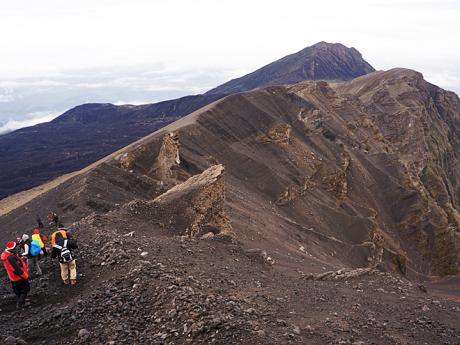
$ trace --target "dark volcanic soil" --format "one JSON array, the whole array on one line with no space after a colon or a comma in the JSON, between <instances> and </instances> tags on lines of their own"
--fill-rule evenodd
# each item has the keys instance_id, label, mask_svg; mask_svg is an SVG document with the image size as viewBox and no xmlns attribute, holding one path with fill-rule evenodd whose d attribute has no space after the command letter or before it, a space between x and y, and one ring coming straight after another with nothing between
<instances>
[{"instance_id":1,"label":"dark volcanic soil","mask_svg":"<svg viewBox=\"0 0 460 345\"><path fill-rule=\"evenodd\" d=\"M308 260L300 254L291 262L292 270L269 264L247 252L238 244L215 239L198 241L185 238L171 238L143 224L114 218L108 224L104 217L82 221L83 230L78 236L82 248L79 252L80 283L76 288L60 285L56 266L46 262L46 276L32 281L31 306L23 311L14 311L8 285L2 285L4 298L1 303L0 323L2 336L21 337L31 344L300 344L457 344L460 336L460 296L456 296L457 302L432 294L430 287L427 293L421 291L418 285L400 277L376 271L368 276L342 281L320 281L306 280L302 271L308 271ZM77 336L81 329L89 330L88 336ZM133 237L122 236L133 231Z\"/></svg>"}]
</instances>

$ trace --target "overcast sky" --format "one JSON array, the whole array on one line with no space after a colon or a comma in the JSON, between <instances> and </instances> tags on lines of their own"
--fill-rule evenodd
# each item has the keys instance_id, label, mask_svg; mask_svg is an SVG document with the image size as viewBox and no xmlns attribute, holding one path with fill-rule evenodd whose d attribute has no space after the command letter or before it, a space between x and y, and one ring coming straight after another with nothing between
<instances>
[{"instance_id":1,"label":"overcast sky","mask_svg":"<svg viewBox=\"0 0 460 345\"><path fill-rule=\"evenodd\" d=\"M460 92L460 0L339 0L335 1L209 0L77 0L70 1L54 0L0 0L0 41L2 45L0 57L0 123L19 126L21 121L37 122L42 118L47 120L70 107L85 102L142 103L201 92L231 78L239 76L277 59L320 41L337 42L357 48L376 69L388 69L394 67L408 67L422 72L427 80L444 88Z\"/></svg>"}]
</instances>

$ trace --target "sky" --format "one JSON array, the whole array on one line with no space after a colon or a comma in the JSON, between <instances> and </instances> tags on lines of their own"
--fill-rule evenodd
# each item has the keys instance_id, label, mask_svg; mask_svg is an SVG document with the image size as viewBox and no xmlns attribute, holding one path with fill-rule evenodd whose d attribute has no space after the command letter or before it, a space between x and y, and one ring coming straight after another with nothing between
<instances>
[{"instance_id":1,"label":"sky","mask_svg":"<svg viewBox=\"0 0 460 345\"><path fill-rule=\"evenodd\" d=\"M153 102L202 92L228 80L252 71L268 63L320 41L339 42L359 50L367 61L378 70L399 67L411 68L422 72L427 80L444 88L460 93L460 0L325 0L321 1L295 0L280 1L262 0L72 0L0 0L0 41L2 45L0 57L0 132L49 120L76 105L89 102L129 103L134 104Z\"/></svg>"}]
</instances>

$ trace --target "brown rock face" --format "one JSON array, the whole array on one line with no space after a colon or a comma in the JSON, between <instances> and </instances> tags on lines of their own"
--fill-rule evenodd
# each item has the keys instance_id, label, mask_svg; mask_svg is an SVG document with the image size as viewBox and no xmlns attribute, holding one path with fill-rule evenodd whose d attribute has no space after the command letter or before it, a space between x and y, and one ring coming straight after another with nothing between
<instances>
[{"instance_id":1,"label":"brown rock face","mask_svg":"<svg viewBox=\"0 0 460 345\"><path fill-rule=\"evenodd\" d=\"M225 196L224 169L222 165L216 165L209 168L200 174L193 176L183 183L177 185L155 199L153 204L157 209L155 218L176 234L185 234L191 237L197 237L211 232L215 234L231 234L232 228L229 220L224 211L225 205Z\"/></svg>"},{"instance_id":2,"label":"brown rock face","mask_svg":"<svg viewBox=\"0 0 460 345\"><path fill-rule=\"evenodd\" d=\"M179 166L180 162L179 149L179 143L176 133L170 132L165 134L160 138L152 141L143 145L139 145L134 149L119 155L116 158L123 169L130 171L136 171L159 181L163 184L174 185L178 177L175 171L175 167Z\"/></svg>"},{"instance_id":3,"label":"brown rock face","mask_svg":"<svg viewBox=\"0 0 460 345\"><path fill-rule=\"evenodd\" d=\"M175 165L180 165L179 149L178 138L174 133L168 133L164 138L157 158L152 168L152 172L159 180L163 181L172 179L174 176L172 169Z\"/></svg>"},{"instance_id":4,"label":"brown rock face","mask_svg":"<svg viewBox=\"0 0 460 345\"><path fill-rule=\"evenodd\" d=\"M416 191L420 199L419 204L401 219L399 226L400 233L414 243L425 256L432 258L434 271L443 274L458 273L460 233L458 213L460 189L459 178L460 174L459 155L460 143L459 138L460 104L458 97L454 94L443 90L424 81L421 73L403 69L396 69L386 72L377 72L365 77L358 78L337 88L340 93L358 97L373 124L380 130L384 139L391 143L392 148L405 168L407 177L402 186Z\"/></svg>"}]
</instances>

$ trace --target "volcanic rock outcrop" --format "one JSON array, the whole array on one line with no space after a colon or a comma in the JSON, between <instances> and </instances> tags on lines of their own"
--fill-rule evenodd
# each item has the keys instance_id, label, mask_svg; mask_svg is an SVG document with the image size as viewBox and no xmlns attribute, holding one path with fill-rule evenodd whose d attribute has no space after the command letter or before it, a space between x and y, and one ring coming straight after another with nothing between
<instances>
[{"instance_id":1,"label":"volcanic rock outcrop","mask_svg":"<svg viewBox=\"0 0 460 345\"><path fill-rule=\"evenodd\" d=\"M225 203L225 198L224 169L222 165L216 165L210 167L201 174L193 176L183 183L177 185L154 199L153 206L157 209L155 213L155 218L172 231L194 237L202 236L209 233L216 234L230 234L232 229L228 218L224 211Z\"/></svg>"},{"instance_id":2,"label":"volcanic rock outcrop","mask_svg":"<svg viewBox=\"0 0 460 345\"><path fill-rule=\"evenodd\" d=\"M181 183L176 180L176 184L165 192L157 196L153 200L137 199L126 204L122 209L116 211L122 218L135 218L166 231L165 234L169 236L187 236L191 238L202 237L212 237L216 235L223 237L234 237L230 221L225 212L225 193L224 170L223 165L214 165L202 172L193 176ZM165 184L161 184L159 191L164 190ZM164 136L169 137L169 133Z\"/></svg>"},{"instance_id":3,"label":"volcanic rock outcrop","mask_svg":"<svg viewBox=\"0 0 460 345\"><path fill-rule=\"evenodd\" d=\"M172 132L166 134L158 140L153 140L151 143L137 147L132 151L124 153L116 157L123 169L130 171L135 170L159 181L163 184L174 185L174 184L178 177L174 172L174 168L180 164L179 147L178 137Z\"/></svg>"}]
</instances>

